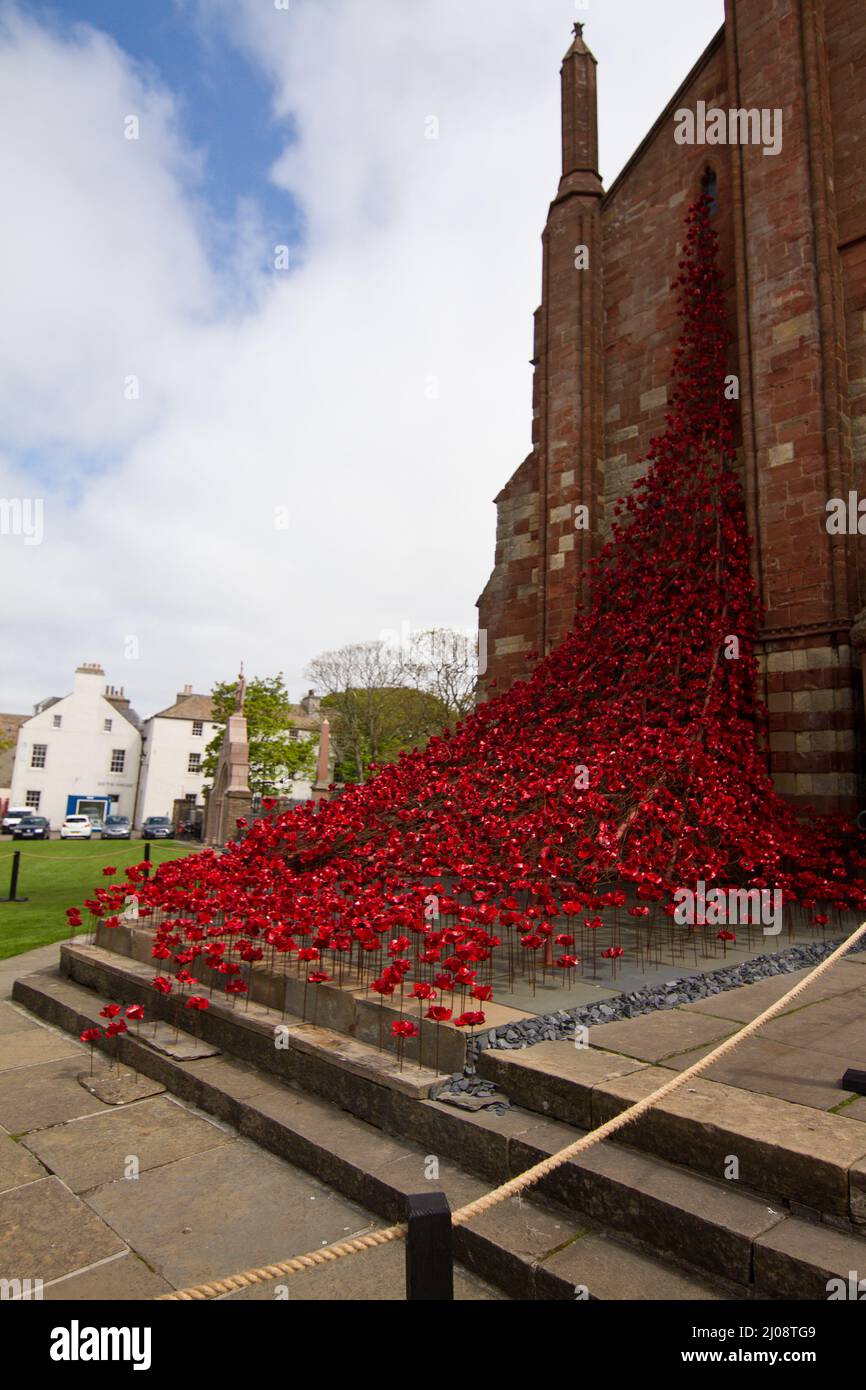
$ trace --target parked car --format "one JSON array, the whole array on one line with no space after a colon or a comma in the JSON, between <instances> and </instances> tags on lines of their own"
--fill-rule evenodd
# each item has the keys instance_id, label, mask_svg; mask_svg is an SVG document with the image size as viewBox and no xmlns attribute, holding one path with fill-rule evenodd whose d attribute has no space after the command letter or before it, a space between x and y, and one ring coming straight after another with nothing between
<instances>
[{"instance_id":1,"label":"parked car","mask_svg":"<svg viewBox=\"0 0 866 1390\"><path fill-rule=\"evenodd\" d=\"M143 821L142 828L142 839L172 838L173 832L173 824L168 816L150 816Z\"/></svg>"},{"instance_id":2,"label":"parked car","mask_svg":"<svg viewBox=\"0 0 866 1390\"><path fill-rule=\"evenodd\" d=\"M46 840L50 838L50 823L45 817L34 815L29 815L20 819L13 829L13 839L41 839Z\"/></svg>"},{"instance_id":3,"label":"parked car","mask_svg":"<svg viewBox=\"0 0 866 1390\"><path fill-rule=\"evenodd\" d=\"M10 805L2 821L2 834L12 834L16 825L24 818L29 817L34 814L33 808L27 807L11 807Z\"/></svg>"},{"instance_id":4,"label":"parked car","mask_svg":"<svg viewBox=\"0 0 866 1390\"><path fill-rule=\"evenodd\" d=\"M93 826L89 817L82 814L67 815L60 828L60 839L73 838L90 839L93 832Z\"/></svg>"},{"instance_id":5,"label":"parked car","mask_svg":"<svg viewBox=\"0 0 866 1390\"><path fill-rule=\"evenodd\" d=\"M109 815L106 819L102 828L102 839L131 839L131 823L129 817L121 815Z\"/></svg>"}]
</instances>

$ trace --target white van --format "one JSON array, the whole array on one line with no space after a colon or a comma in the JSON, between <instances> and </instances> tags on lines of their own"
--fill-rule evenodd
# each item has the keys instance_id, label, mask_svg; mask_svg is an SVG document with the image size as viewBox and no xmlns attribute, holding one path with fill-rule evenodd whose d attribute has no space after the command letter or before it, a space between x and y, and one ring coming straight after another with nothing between
<instances>
[{"instance_id":1,"label":"white van","mask_svg":"<svg viewBox=\"0 0 866 1390\"><path fill-rule=\"evenodd\" d=\"M2 834L11 834L21 819L36 813L33 807L14 807L10 806L2 820Z\"/></svg>"}]
</instances>

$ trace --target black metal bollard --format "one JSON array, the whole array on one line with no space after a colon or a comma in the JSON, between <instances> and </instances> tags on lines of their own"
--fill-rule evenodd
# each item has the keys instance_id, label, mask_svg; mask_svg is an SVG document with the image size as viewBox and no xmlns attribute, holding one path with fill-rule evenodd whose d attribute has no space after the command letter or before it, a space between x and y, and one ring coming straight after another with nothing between
<instances>
[{"instance_id":1,"label":"black metal bollard","mask_svg":"<svg viewBox=\"0 0 866 1390\"><path fill-rule=\"evenodd\" d=\"M9 895L4 898L0 898L0 901L7 902L25 902L29 900L27 897L21 897L17 895L17 890L20 867L21 851L16 849L13 853L12 862L9 891Z\"/></svg>"},{"instance_id":2,"label":"black metal bollard","mask_svg":"<svg viewBox=\"0 0 866 1390\"><path fill-rule=\"evenodd\" d=\"M842 1089L854 1092L861 1095L866 1095L866 1071L854 1069L849 1069L844 1073L841 1084Z\"/></svg>"},{"instance_id":3,"label":"black metal bollard","mask_svg":"<svg viewBox=\"0 0 866 1390\"><path fill-rule=\"evenodd\" d=\"M413 1301L453 1301L453 1250L451 1212L445 1193L435 1191L407 1196L408 1231L406 1241L406 1299Z\"/></svg>"},{"instance_id":4,"label":"black metal bollard","mask_svg":"<svg viewBox=\"0 0 866 1390\"><path fill-rule=\"evenodd\" d=\"M147 866L144 871L144 875L145 879L149 878L150 873L151 853L151 843L149 840L144 842L144 861Z\"/></svg>"}]
</instances>

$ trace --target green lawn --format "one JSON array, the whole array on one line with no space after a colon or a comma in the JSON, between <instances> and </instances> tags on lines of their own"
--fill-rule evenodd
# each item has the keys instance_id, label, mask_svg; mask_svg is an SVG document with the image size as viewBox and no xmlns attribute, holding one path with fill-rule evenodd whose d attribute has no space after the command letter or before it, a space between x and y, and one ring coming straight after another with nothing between
<instances>
[{"instance_id":1,"label":"green lawn","mask_svg":"<svg viewBox=\"0 0 866 1390\"><path fill-rule=\"evenodd\" d=\"M107 885L101 871L106 865L121 869L144 860L144 844L139 841L43 841L17 842L5 837L0 842L0 897L8 896L13 849L21 849L21 858L18 894L29 899L26 903L13 904L0 902L0 960L69 935L65 914L66 907L81 904L94 888ZM200 850L200 845L171 840L150 842L153 865Z\"/></svg>"}]
</instances>

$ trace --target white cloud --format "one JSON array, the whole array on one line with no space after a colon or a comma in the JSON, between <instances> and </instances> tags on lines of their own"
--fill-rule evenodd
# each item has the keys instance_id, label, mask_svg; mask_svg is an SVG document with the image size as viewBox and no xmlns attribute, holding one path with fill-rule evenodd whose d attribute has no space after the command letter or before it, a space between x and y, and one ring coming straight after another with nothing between
<instances>
[{"instance_id":1,"label":"white cloud","mask_svg":"<svg viewBox=\"0 0 866 1390\"><path fill-rule=\"evenodd\" d=\"M284 669L297 697L306 660L324 648L409 623L468 625L493 558L494 495L529 448L531 319L540 288L540 232L559 172L558 66L576 14L600 60L603 146L613 168L636 144L720 21L715 0L697 0L667 28L637 0L610 0L585 14L568 3L531 7L513 0L295 0L287 13L259 0L209 0L198 11L211 41L243 45L273 86L275 111L293 118L297 133L271 173L304 207L308 237L300 263L288 276L260 277L261 219L249 203L239 210L236 257L228 283L211 268L197 158L178 133L173 96L104 37L86 29L62 37L8 9L0 31L0 167L11 216L0 222L0 256L5 267L0 354L0 496L45 496L45 542L35 548L1 537L5 662L0 707L21 710L46 693L62 693L78 660L101 660L144 714L165 704L186 680L205 690L244 660L251 673ZM617 117L627 87L634 102L640 59L642 108ZM123 382L133 372L141 379L141 400L124 400ZM142 659L124 663L123 641L138 635ZM123 139L123 119L140 115L141 139ZM274 508L289 506L289 530L274 528ZM424 139L427 117L439 119L439 140ZM426 399L429 377L438 379L439 400Z\"/></svg>"}]
</instances>

